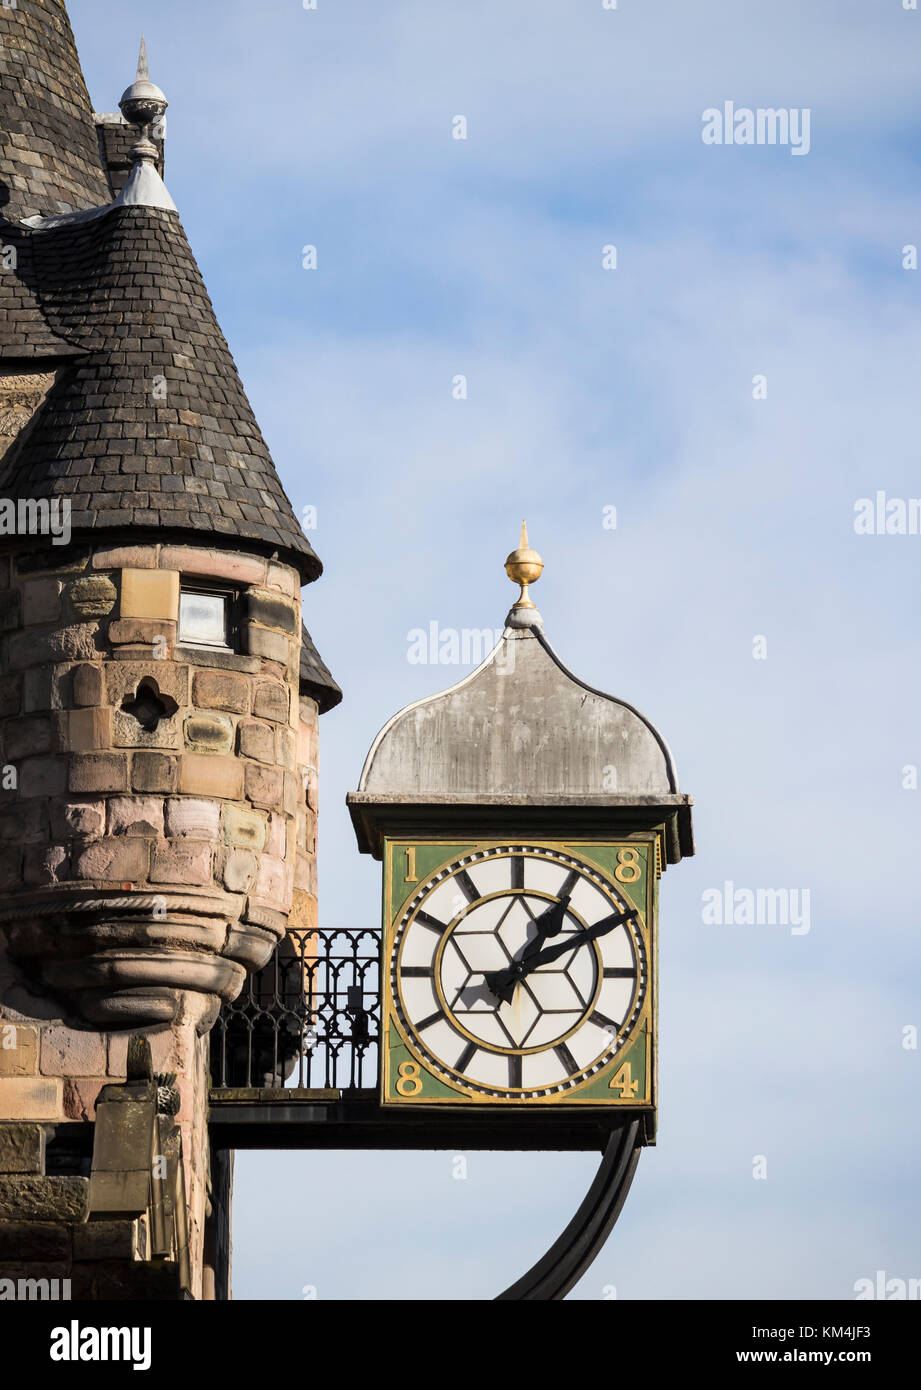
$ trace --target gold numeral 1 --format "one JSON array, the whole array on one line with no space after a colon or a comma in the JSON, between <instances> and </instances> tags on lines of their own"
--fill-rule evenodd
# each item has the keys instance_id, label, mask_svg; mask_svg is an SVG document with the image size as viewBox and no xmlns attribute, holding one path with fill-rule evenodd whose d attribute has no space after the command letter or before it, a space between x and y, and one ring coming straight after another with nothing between
<instances>
[{"instance_id":1,"label":"gold numeral 1","mask_svg":"<svg viewBox=\"0 0 921 1390\"><path fill-rule=\"evenodd\" d=\"M639 1085L638 1079L633 1079L631 1063L625 1062L609 1083L609 1089L620 1089L620 1099L632 1098L636 1095Z\"/></svg>"},{"instance_id":2,"label":"gold numeral 1","mask_svg":"<svg viewBox=\"0 0 921 1390\"><path fill-rule=\"evenodd\" d=\"M398 1067L398 1079L396 1083L396 1089L399 1095L406 1097L417 1096L423 1090L420 1076L420 1068L418 1063L411 1061L404 1061Z\"/></svg>"},{"instance_id":3,"label":"gold numeral 1","mask_svg":"<svg viewBox=\"0 0 921 1390\"><path fill-rule=\"evenodd\" d=\"M406 872L403 880L408 883L419 881L416 872L415 857L416 851L414 846L410 846L405 849L406 861Z\"/></svg>"}]
</instances>

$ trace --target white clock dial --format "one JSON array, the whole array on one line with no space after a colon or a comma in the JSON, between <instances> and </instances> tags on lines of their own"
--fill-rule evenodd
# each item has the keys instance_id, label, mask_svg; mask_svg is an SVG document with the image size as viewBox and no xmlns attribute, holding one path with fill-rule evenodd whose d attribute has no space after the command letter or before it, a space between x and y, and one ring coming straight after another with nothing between
<instances>
[{"instance_id":1,"label":"white clock dial","mask_svg":"<svg viewBox=\"0 0 921 1390\"><path fill-rule=\"evenodd\" d=\"M434 1072L461 1089L498 1099L550 1099L586 1082L617 1056L639 1017L647 990L648 970L642 933L636 921L611 922L635 907L599 870L570 854L546 846L508 845L474 850L420 884L396 926L391 963L392 998L406 1038Z\"/></svg>"}]
</instances>

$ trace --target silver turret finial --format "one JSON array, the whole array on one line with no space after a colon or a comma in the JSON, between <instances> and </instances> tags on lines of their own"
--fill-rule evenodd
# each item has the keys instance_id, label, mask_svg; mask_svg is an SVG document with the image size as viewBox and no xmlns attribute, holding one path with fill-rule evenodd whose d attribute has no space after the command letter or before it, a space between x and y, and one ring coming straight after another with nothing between
<instances>
[{"instance_id":1,"label":"silver turret finial","mask_svg":"<svg viewBox=\"0 0 921 1390\"><path fill-rule=\"evenodd\" d=\"M148 129L151 124L161 120L168 106L167 100L161 89L150 81L145 39L142 35L136 80L123 94L119 106L126 121L139 127L140 140L131 152L135 157L156 159L158 153L149 138Z\"/></svg>"},{"instance_id":2,"label":"silver turret finial","mask_svg":"<svg viewBox=\"0 0 921 1390\"><path fill-rule=\"evenodd\" d=\"M118 104L126 121L138 129L138 139L129 152L133 161L133 168L116 201L120 205L137 205L175 210L175 206L157 171L159 152L157 146L150 137L150 126L162 123L168 103L163 91L150 80L146 43L142 35L136 80L125 92Z\"/></svg>"}]
</instances>

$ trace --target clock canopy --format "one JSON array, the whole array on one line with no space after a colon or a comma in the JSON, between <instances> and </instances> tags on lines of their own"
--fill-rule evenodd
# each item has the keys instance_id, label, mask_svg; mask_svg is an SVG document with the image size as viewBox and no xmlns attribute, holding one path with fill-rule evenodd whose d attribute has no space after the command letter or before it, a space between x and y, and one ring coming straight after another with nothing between
<instances>
[{"instance_id":1,"label":"clock canopy","mask_svg":"<svg viewBox=\"0 0 921 1390\"><path fill-rule=\"evenodd\" d=\"M451 688L414 702L393 716L376 737L365 762L357 791L347 798L361 849L380 857L383 835L447 828L467 831L552 833L564 823L567 830L606 833L664 825L668 863L693 853L691 798L679 792L675 764L663 738L647 718L625 701L592 688L566 668L543 634L541 618L526 594L541 564L523 532L522 544L506 562L510 576L522 584L522 594L509 613L499 642L480 667Z\"/></svg>"}]
</instances>

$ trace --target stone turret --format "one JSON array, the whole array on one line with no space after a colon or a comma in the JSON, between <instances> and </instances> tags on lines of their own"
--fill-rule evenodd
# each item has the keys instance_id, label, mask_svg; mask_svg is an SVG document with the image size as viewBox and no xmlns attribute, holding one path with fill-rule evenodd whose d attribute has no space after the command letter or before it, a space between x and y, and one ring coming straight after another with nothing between
<instances>
[{"instance_id":1,"label":"stone turret","mask_svg":"<svg viewBox=\"0 0 921 1390\"><path fill-rule=\"evenodd\" d=\"M63 3L21 0L17 11L0 11L0 53L18 85L4 88L6 146L0 141L0 178L9 192L0 226L0 890L0 1118L42 1128L39 1154L67 1122L89 1123L101 1086L125 1079L128 1036L140 1028L149 1039L154 1066L175 1075L177 1121L184 1140L191 1293L201 1293L207 1185L207 1037L221 1003L237 995L248 972L263 966L291 923L308 927L316 922L317 717L342 697L302 623L300 588L320 576L321 565L296 521L246 397L179 219L158 172L160 154L147 129L167 102L143 69L121 100L125 120L136 125L132 171L117 193L108 180ZM0 1217L9 1213L3 1190L3 1135L0 1131Z\"/></svg>"}]
</instances>

